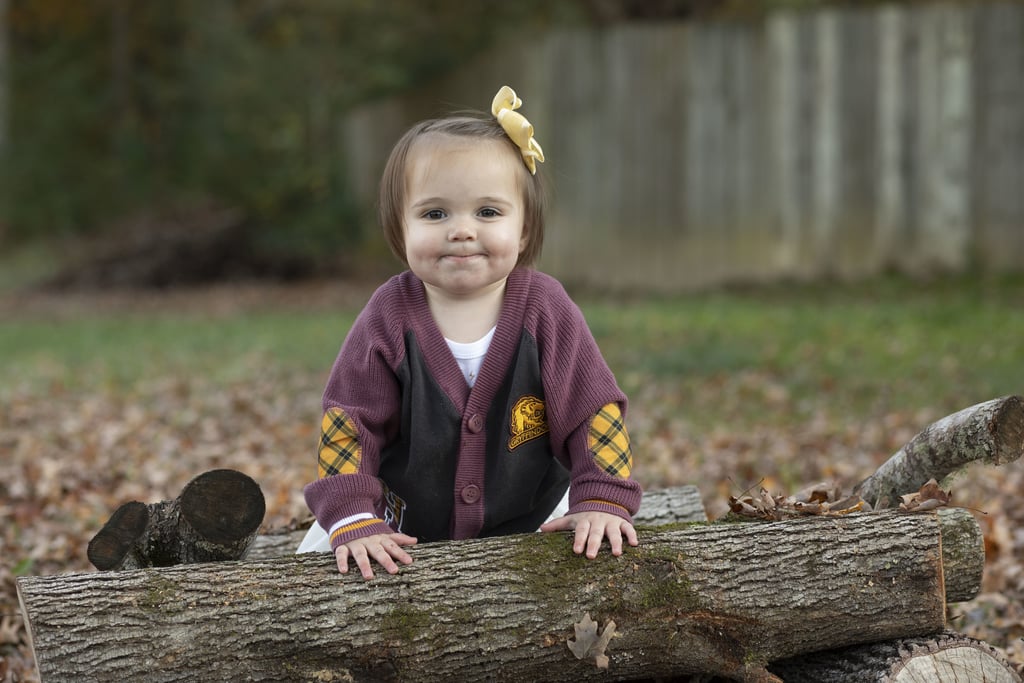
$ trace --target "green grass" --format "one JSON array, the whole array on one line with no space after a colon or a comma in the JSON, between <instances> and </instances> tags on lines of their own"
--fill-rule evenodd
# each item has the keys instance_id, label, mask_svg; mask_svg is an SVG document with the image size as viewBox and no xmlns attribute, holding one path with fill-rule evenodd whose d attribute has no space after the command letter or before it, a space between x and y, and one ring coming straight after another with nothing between
<instances>
[{"instance_id":1,"label":"green grass","mask_svg":"<svg viewBox=\"0 0 1024 683\"><path fill-rule=\"evenodd\" d=\"M868 413L926 406L950 411L999 395L1024 392L1024 277L978 279L964 277L923 284L888 277L859 285L780 286L644 299L578 297L594 333L627 394L640 393L653 384L676 394L681 411L709 424L722 412L730 400L750 421L804 419L815 411ZM0 387L61 385L122 387L160 377L201 375L217 383L245 380L267 368L285 372L326 373L357 310L316 312L162 313L103 313L51 321L37 316L16 317L0 326ZM728 383L728 394L715 395L716 383ZM735 381L736 376L757 378L748 385Z\"/></svg>"},{"instance_id":2,"label":"green grass","mask_svg":"<svg viewBox=\"0 0 1024 683\"><path fill-rule=\"evenodd\" d=\"M56 246L48 243L35 242L15 247L0 247L0 295L15 292L34 283L53 277L58 270L62 259L66 254L59 253Z\"/></svg>"},{"instance_id":3,"label":"green grass","mask_svg":"<svg viewBox=\"0 0 1024 683\"><path fill-rule=\"evenodd\" d=\"M325 313L240 313L236 315L211 317L203 314L107 314L51 322L35 318L7 322L0 331L0 385L26 384L31 387L56 382L75 388L102 385L117 389L159 377L202 375L216 383L227 383L251 378L265 367L298 372L327 371L354 316L354 310Z\"/></svg>"},{"instance_id":4,"label":"green grass","mask_svg":"<svg viewBox=\"0 0 1024 683\"><path fill-rule=\"evenodd\" d=\"M784 392L786 414L777 418L805 417L824 406L831 412L875 413L890 410L932 406L951 411L994 396L1024 392L1024 277L991 279L957 278L924 284L886 277L861 285L780 286L611 305L602 302L584 307L590 325L628 393L639 391L651 380L677 382L681 393L694 392L697 401L682 404L691 415L705 413L709 422L720 406L708 405L707 384L746 372ZM765 420L763 400L754 387L747 403Z\"/></svg>"}]
</instances>

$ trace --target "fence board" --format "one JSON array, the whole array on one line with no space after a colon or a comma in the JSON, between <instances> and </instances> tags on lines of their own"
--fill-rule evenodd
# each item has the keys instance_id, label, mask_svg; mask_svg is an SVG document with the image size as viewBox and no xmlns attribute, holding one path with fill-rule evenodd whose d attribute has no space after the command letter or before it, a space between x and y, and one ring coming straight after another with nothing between
<instances>
[{"instance_id":1,"label":"fence board","mask_svg":"<svg viewBox=\"0 0 1024 683\"><path fill-rule=\"evenodd\" d=\"M996 271L1024 269L1024 37L1024 3L995 2L976 5L948 3L832 8L803 12L780 10L758 20L628 24L559 30L500 47L449 76L402 97L374 104L354 113L344 122L353 191L370 208L383 157L405 126L420 118L467 106L484 110L497 86L507 83L521 92L549 159L542 167L554 191L542 268L570 283L621 289L674 290L738 280L868 274L890 268L955 271L975 266Z\"/></svg>"},{"instance_id":2,"label":"fence board","mask_svg":"<svg viewBox=\"0 0 1024 683\"><path fill-rule=\"evenodd\" d=\"M979 105L976 118L977 152L972 172L977 231L975 256L982 263L1001 269L1021 269L1024 264L1024 133L1024 26L1024 14L1019 7L999 5L977 15L975 53L977 57L972 75L975 80L976 93L975 100Z\"/></svg>"}]
</instances>

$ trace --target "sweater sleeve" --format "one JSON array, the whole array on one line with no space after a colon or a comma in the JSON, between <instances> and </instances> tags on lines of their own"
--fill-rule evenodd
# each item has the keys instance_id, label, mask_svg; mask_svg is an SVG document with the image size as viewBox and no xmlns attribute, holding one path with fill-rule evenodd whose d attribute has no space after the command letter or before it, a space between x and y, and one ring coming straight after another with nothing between
<instances>
[{"instance_id":1,"label":"sweater sleeve","mask_svg":"<svg viewBox=\"0 0 1024 683\"><path fill-rule=\"evenodd\" d=\"M640 485L631 478L633 463L632 450L625 424L627 401L602 355L581 311L554 279L542 277L543 303L535 307L542 311L537 320L536 332L541 351L548 418L553 451L571 468L570 513L594 510L613 513L629 521L639 507L642 494Z\"/></svg>"},{"instance_id":2,"label":"sweater sleeve","mask_svg":"<svg viewBox=\"0 0 1024 683\"><path fill-rule=\"evenodd\" d=\"M400 401L398 382L393 369L394 357L400 352L381 317L374 314L380 307L374 297L354 323L333 365L323 396L323 413L317 457L318 479L303 488L306 502L320 525L327 531L333 548L352 540L375 534L394 532L385 521L384 490L378 475L381 449L397 432Z\"/></svg>"},{"instance_id":3,"label":"sweater sleeve","mask_svg":"<svg viewBox=\"0 0 1024 683\"><path fill-rule=\"evenodd\" d=\"M570 437L571 470L572 474L568 514L589 511L607 512L621 517L632 523L632 516L638 510L642 495L641 486L630 477L633 465L632 450L620 405L616 403L610 403L598 410L588 423L583 424Z\"/></svg>"}]
</instances>

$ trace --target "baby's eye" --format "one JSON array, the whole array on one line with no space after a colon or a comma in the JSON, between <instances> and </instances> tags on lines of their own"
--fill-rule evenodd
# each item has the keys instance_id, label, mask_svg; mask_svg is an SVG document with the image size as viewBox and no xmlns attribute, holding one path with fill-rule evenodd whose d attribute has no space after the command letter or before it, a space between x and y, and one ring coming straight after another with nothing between
<instances>
[{"instance_id":1,"label":"baby's eye","mask_svg":"<svg viewBox=\"0 0 1024 683\"><path fill-rule=\"evenodd\" d=\"M428 211L423 214L423 218L430 220L439 220L444 219L446 215L444 211L439 209L434 209Z\"/></svg>"},{"instance_id":2,"label":"baby's eye","mask_svg":"<svg viewBox=\"0 0 1024 683\"><path fill-rule=\"evenodd\" d=\"M500 212L496 209L491 207L486 207L481 209L478 213L481 217L488 218L492 218L500 216Z\"/></svg>"}]
</instances>

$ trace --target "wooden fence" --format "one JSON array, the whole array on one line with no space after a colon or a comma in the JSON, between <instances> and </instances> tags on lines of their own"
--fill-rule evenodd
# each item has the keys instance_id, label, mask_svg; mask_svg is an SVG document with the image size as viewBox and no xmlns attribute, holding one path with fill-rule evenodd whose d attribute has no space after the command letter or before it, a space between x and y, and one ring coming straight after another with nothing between
<instances>
[{"instance_id":1,"label":"wooden fence","mask_svg":"<svg viewBox=\"0 0 1024 683\"><path fill-rule=\"evenodd\" d=\"M857 277L888 269L906 272L1024 270L1024 4L1013 2L889 5L774 13L759 20L692 23L648 23L556 31L525 38L484 55L457 72L398 99L379 102L353 113L344 123L350 181L367 209L372 206L381 166L393 142L411 121L459 109L486 109L496 88L507 83L519 92L549 161L542 167L552 187L552 207L541 267L568 283L617 289L676 290L728 282L830 276Z\"/></svg>"}]
</instances>

